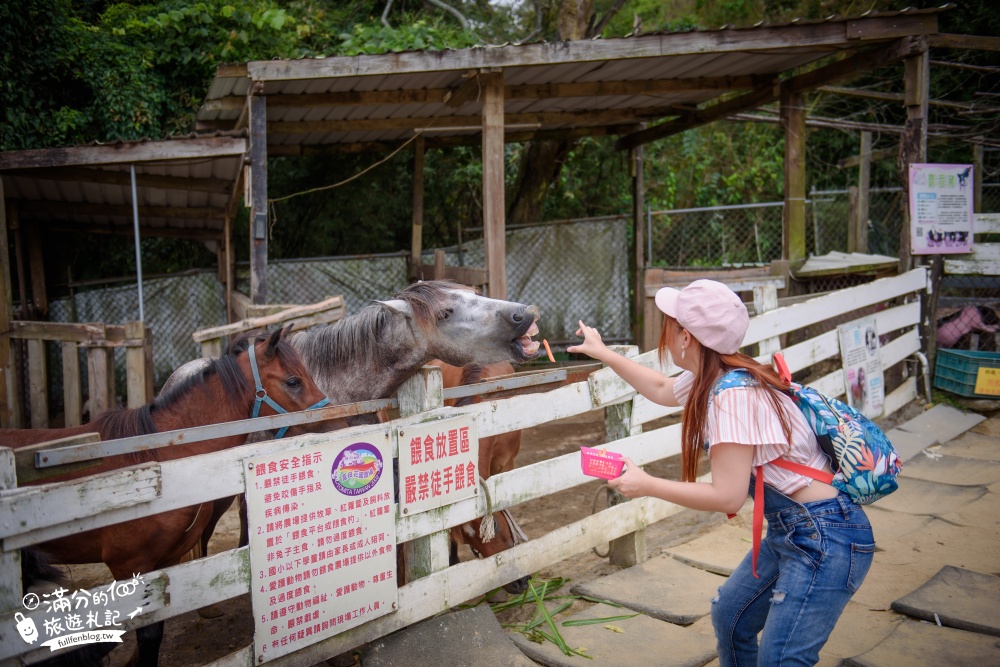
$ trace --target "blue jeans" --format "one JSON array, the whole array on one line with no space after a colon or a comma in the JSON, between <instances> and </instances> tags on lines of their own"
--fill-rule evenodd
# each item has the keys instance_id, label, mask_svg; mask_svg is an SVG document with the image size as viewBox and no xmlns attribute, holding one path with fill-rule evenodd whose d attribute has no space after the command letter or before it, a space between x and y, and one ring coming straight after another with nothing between
<instances>
[{"instance_id":1,"label":"blue jeans","mask_svg":"<svg viewBox=\"0 0 1000 667\"><path fill-rule=\"evenodd\" d=\"M749 553L719 590L712 602L712 620L718 642L719 659L721 667L816 665L819 654L847 603L863 582L872 562L875 546L871 525L862 508L843 493L832 499L800 504L765 484L765 517L769 525L761 544L757 569L759 578L753 578ZM751 478L750 491L753 496L753 482Z\"/></svg>"}]
</instances>

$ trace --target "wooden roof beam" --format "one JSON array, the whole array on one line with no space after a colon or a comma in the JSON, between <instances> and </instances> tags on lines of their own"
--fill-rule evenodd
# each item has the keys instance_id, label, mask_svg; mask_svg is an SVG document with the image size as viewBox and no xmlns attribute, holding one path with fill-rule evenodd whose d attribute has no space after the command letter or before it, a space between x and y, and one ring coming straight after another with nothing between
<instances>
[{"instance_id":1,"label":"wooden roof beam","mask_svg":"<svg viewBox=\"0 0 1000 667\"><path fill-rule=\"evenodd\" d=\"M607 81L513 85L505 87L505 99L538 99L558 97L593 97L667 94L672 93L711 92L759 88L770 83L771 77L735 76L680 78L648 80ZM357 91L305 94L268 94L268 106L274 108L314 108L370 105L443 103L455 107L474 99L478 86L474 77L457 88ZM203 107L204 111L228 111L243 110L245 96L231 96L206 101ZM464 90L469 92L460 94Z\"/></svg>"},{"instance_id":2,"label":"wooden roof beam","mask_svg":"<svg viewBox=\"0 0 1000 667\"><path fill-rule=\"evenodd\" d=\"M800 48L847 47L853 41L859 45L865 40L882 41L937 32L938 18L936 13L930 12L781 26L646 35L617 40L580 40L498 47L473 47L449 52L445 61L440 52L419 51L374 55L343 56L318 59L259 61L247 63L248 74L254 81L282 81L398 74L554 64L729 52L777 50Z\"/></svg>"},{"instance_id":3,"label":"wooden roof beam","mask_svg":"<svg viewBox=\"0 0 1000 667\"><path fill-rule=\"evenodd\" d=\"M54 167L25 170L13 170L2 173L7 176L43 180L109 184L131 187L130 172L72 167ZM230 192L233 183L226 180L210 178L193 178L136 173L136 182L138 187L187 191L194 191L225 194Z\"/></svg>"},{"instance_id":4,"label":"wooden roof beam","mask_svg":"<svg viewBox=\"0 0 1000 667\"><path fill-rule=\"evenodd\" d=\"M0 152L0 170L111 164L124 164L198 159L242 155L246 151L247 140L242 137L196 137L179 139L53 148Z\"/></svg>"},{"instance_id":5,"label":"wooden roof beam","mask_svg":"<svg viewBox=\"0 0 1000 667\"><path fill-rule=\"evenodd\" d=\"M193 229L181 227L140 225L140 234L143 239L152 237L189 239L199 241L215 241L222 242L224 238L223 230L201 229ZM118 225L114 224L88 225L64 221L54 221L41 224L43 228L47 233L74 233L133 236L135 231L132 223Z\"/></svg>"},{"instance_id":6,"label":"wooden roof beam","mask_svg":"<svg viewBox=\"0 0 1000 667\"><path fill-rule=\"evenodd\" d=\"M904 95L901 93L893 93L850 88L834 86L823 86L817 89L821 92L841 95L895 102L904 102ZM932 100L928 101L931 106L964 110L975 109L975 105L965 102L957 102L942 100Z\"/></svg>"},{"instance_id":7,"label":"wooden roof beam","mask_svg":"<svg viewBox=\"0 0 1000 667\"><path fill-rule=\"evenodd\" d=\"M16 199L8 201L16 204L20 213L49 214L61 216L76 215L108 216L125 217L131 220L133 215L132 205L114 205L78 202L62 202ZM146 217L188 219L212 219L223 220L224 210L204 207L162 206L138 206L140 221Z\"/></svg>"},{"instance_id":8,"label":"wooden roof beam","mask_svg":"<svg viewBox=\"0 0 1000 667\"><path fill-rule=\"evenodd\" d=\"M429 131L451 128L472 128L481 126L481 116L452 116L440 117L327 120L323 121L269 122L267 126L267 134L300 134L338 132L356 132L386 130L400 130ZM516 132L516 126L547 124L572 124L591 123L596 125L629 124L651 119L679 115L676 106L616 110L592 111L542 112L505 115L505 124Z\"/></svg>"},{"instance_id":9,"label":"wooden roof beam","mask_svg":"<svg viewBox=\"0 0 1000 667\"><path fill-rule=\"evenodd\" d=\"M929 45L933 48L947 48L973 50L994 51L1000 51L1000 37L942 33L929 35Z\"/></svg>"},{"instance_id":10,"label":"wooden roof beam","mask_svg":"<svg viewBox=\"0 0 1000 667\"><path fill-rule=\"evenodd\" d=\"M779 100L782 91L793 92L804 92L835 81L850 78L867 71L893 63L927 49L926 39L921 37L909 37L896 41L889 46L856 54L827 65L783 81L769 88L762 88L690 113L676 120L668 121L624 137L617 142L616 147L620 150L627 150L696 127Z\"/></svg>"}]
</instances>

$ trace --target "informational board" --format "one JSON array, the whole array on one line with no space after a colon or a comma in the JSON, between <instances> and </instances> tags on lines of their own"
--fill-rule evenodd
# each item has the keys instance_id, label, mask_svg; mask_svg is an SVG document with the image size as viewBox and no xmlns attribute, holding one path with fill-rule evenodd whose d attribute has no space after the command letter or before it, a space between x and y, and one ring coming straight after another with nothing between
<instances>
[{"instance_id":1,"label":"informational board","mask_svg":"<svg viewBox=\"0 0 1000 667\"><path fill-rule=\"evenodd\" d=\"M909 169L910 199L911 253L915 255L926 254L958 254L971 252L973 247L974 193L973 181L975 177L973 165L951 164L911 164Z\"/></svg>"},{"instance_id":2,"label":"informational board","mask_svg":"<svg viewBox=\"0 0 1000 667\"><path fill-rule=\"evenodd\" d=\"M880 342L874 317L866 317L839 326L838 331L844 370L845 386L848 404L871 419L882 415L885 394L884 379L881 360Z\"/></svg>"},{"instance_id":3,"label":"informational board","mask_svg":"<svg viewBox=\"0 0 1000 667\"><path fill-rule=\"evenodd\" d=\"M333 440L316 446L245 460L246 476L252 604L255 625L254 644L256 665L284 655L396 610L397 602L394 489L392 454L388 433L381 432L358 438Z\"/></svg>"},{"instance_id":4,"label":"informational board","mask_svg":"<svg viewBox=\"0 0 1000 667\"><path fill-rule=\"evenodd\" d=\"M477 494L479 450L478 430L474 415L464 415L459 417L401 427L398 431L400 492L400 515L410 515L451 504Z\"/></svg>"}]
</instances>

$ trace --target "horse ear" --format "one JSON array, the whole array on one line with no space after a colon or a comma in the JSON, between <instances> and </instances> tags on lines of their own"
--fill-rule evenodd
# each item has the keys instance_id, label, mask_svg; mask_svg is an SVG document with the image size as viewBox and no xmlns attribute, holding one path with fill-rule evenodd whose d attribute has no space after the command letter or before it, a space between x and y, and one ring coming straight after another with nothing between
<instances>
[{"instance_id":1,"label":"horse ear","mask_svg":"<svg viewBox=\"0 0 1000 667\"><path fill-rule=\"evenodd\" d=\"M295 323L290 323L281 330L281 334L280 338L287 339L291 333Z\"/></svg>"},{"instance_id":2,"label":"horse ear","mask_svg":"<svg viewBox=\"0 0 1000 667\"><path fill-rule=\"evenodd\" d=\"M271 334L267 342L266 353L266 357L269 359L273 358L275 354L277 345L281 339L283 333L283 329L278 329Z\"/></svg>"}]
</instances>

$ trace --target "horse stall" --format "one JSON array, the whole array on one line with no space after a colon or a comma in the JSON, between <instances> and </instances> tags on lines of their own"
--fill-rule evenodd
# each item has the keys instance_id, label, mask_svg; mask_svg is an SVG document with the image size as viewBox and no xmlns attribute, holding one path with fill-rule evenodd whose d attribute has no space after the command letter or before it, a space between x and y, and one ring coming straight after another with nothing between
<instances>
[{"instance_id":1,"label":"horse stall","mask_svg":"<svg viewBox=\"0 0 1000 667\"><path fill-rule=\"evenodd\" d=\"M116 405L114 351L120 348L125 348L127 407L138 407L153 399L152 340L152 331L142 322L128 322L123 325L96 323L60 323L33 321L12 321L9 335L11 339L25 341L27 376L25 383L31 428L47 428L49 424L49 383L47 342L59 343L61 349L63 398L65 426L76 426L82 423L84 408L80 362L80 349L86 352L86 380L90 414L96 415ZM24 412L18 395L8 395L8 414L22 416Z\"/></svg>"},{"instance_id":2,"label":"horse stall","mask_svg":"<svg viewBox=\"0 0 1000 667\"><path fill-rule=\"evenodd\" d=\"M249 445L190 458L161 462L43 487L17 488L19 473L12 450L0 448L0 660L24 665L50 655L48 650L21 640L16 629L30 620L44 636L46 610L24 611L17 556L19 548L93 528L244 493L258 498L271 460L301 465L305 455L329 446L345 451L359 443L388 454L381 469L389 473L411 450L414 436L445 423L473 424L480 439L598 410L605 411L606 447L644 465L680 454L680 424L644 431L645 424L680 410L656 405L641 398L607 367L584 379L544 392L492 398L460 408L442 407L448 395L441 387L440 371L428 365L403 385L398 394L399 418L384 423ZM403 484L379 488L379 503L364 503L363 514L383 527L382 553L394 555L407 542L409 582L398 587L381 554L371 562L380 568L365 571L363 563L336 575L336 588L309 591L309 567L292 562L281 595L306 608L272 625L255 604L256 642L207 663L218 667L315 664L437 614L512 581L610 541L612 563L628 566L645 560L644 528L681 511L677 505L648 498L621 503L493 556L448 567L448 529L478 517L593 481L582 473L579 454L569 454L492 476L456 503L406 513ZM927 293L927 270L920 269L777 308L773 286L756 286L757 313L751 320L744 348L767 362L780 347L781 336L805 329L882 303L887 306L873 315L885 343L880 346L883 371L902 365L920 350L921 297ZM268 573L252 536L251 546L235 549L74 594L101 601L101 609L118 613L116 630L130 630L250 593L266 592ZM828 331L781 350L793 374L830 396L845 395L844 369L826 370L840 352L836 331ZM336 406L208 427L211 434L253 431L347 414L352 406ZM75 447L71 459L169 443L195 434L175 432ZM917 397L917 379L905 372L903 381L885 395L883 415L889 416ZM672 376L680 370L671 364L660 368L655 350L641 354L633 346L619 351ZM251 535L266 533L277 519L256 520L251 501ZM346 523L341 534L362 535L364 526ZM364 595L384 595L385 606L368 604ZM346 510L331 507L333 522ZM64 461L53 451L48 463Z\"/></svg>"}]
</instances>

